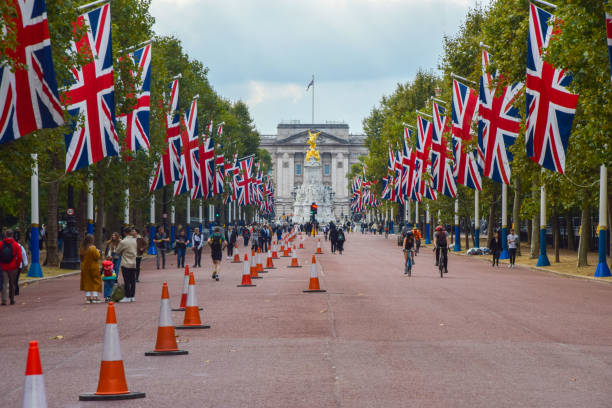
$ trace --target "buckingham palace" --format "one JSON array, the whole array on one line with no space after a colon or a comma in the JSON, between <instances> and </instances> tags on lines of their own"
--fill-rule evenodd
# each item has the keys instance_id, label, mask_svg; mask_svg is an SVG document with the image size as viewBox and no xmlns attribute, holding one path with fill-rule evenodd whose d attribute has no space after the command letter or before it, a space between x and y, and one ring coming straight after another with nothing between
<instances>
[{"instance_id":1,"label":"buckingham palace","mask_svg":"<svg viewBox=\"0 0 612 408\"><path fill-rule=\"evenodd\" d=\"M316 124L304 123L297 121L280 122L277 128L277 133L272 135L261 135L260 147L268 150L272 158L272 176L276 186L275 196L276 214L277 218L287 215L292 216L296 190L304 181L304 168L307 149L308 130L320 133L316 142L320 155L323 185L329 186L332 190L334 216L338 219L344 218L350 215L349 202L348 180L346 176L352 164L358 162L359 155L367 155L367 149L365 145L365 135L349 134L349 125L339 122L329 122Z\"/></svg>"}]
</instances>

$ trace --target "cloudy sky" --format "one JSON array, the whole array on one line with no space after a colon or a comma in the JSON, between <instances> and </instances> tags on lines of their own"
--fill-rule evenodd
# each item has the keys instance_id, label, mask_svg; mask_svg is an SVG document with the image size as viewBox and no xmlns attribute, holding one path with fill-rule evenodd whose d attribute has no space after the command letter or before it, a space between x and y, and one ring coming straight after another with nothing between
<instances>
[{"instance_id":1,"label":"cloudy sky","mask_svg":"<svg viewBox=\"0 0 612 408\"><path fill-rule=\"evenodd\" d=\"M473 0L153 0L151 10L156 20L155 31L161 34L173 35L180 39L188 54L208 67L210 82L219 94L233 101L241 99L248 104L258 130L265 134L275 133L277 124L283 120L299 120L303 123L311 123L311 91L306 92L306 86L314 73L315 77L315 122L343 121L349 124L351 133L362 133L362 120L379 101L382 96L390 94L398 83L412 79L419 67L435 69L442 51L442 36L456 32Z\"/></svg>"}]
</instances>

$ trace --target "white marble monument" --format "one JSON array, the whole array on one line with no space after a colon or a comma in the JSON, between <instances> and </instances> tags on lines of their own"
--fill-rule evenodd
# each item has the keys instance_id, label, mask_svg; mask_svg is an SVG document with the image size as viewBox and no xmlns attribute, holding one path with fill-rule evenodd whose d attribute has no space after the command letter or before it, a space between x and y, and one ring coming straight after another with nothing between
<instances>
[{"instance_id":1,"label":"white marble monument","mask_svg":"<svg viewBox=\"0 0 612 408\"><path fill-rule=\"evenodd\" d=\"M317 210L316 219L319 223L324 224L335 220L332 209L333 204L331 187L323 184L322 180L321 163L314 158L310 158L305 164L304 169L305 182L297 188L294 204L293 213L293 221L299 223L304 223L310 221L310 207L313 202L317 205Z\"/></svg>"}]
</instances>

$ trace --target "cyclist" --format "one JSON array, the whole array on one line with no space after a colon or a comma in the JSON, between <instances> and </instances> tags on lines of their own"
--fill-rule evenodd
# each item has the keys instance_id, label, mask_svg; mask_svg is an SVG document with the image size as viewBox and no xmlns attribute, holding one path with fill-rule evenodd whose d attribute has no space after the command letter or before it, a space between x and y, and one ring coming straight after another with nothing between
<instances>
[{"instance_id":1,"label":"cyclist","mask_svg":"<svg viewBox=\"0 0 612 408\"><path fill-rule=\"evenodd\" d=\"M408 274L410 277L411 273L412 266L414 263L414 252L415 242L414 235L412 231L408 230L404 239L403 244L403 249L405 264L404 274Z\"/></svg>"},{"instance_id":2,"label":"cyclist","mask_svg":"<svg viewBox=\"0 0 612 408\"><path fill-rule=\"evenodd\" d=\"M448 263L447 251L448 249L448 235L443 226L439 225L435 230L434 237L434 243L435 245L434 250L436 254L436 266L438 266L440 262L443 262L444 269L444 273L448 273L447 265ZM442 258L440 257L442 254Z\"/></svg>"},{"instance_id":3,"label":"cyclist","mask_svg":"<svg viewBox=\"0 0 612 408\"><path fill-rule=\"evenodd\" d=\"M416 247L416 255L419 252L421 244L421 234L418 228L415 226L412 231L414 235L415 239Z\"/></svg>"}]
</instances>

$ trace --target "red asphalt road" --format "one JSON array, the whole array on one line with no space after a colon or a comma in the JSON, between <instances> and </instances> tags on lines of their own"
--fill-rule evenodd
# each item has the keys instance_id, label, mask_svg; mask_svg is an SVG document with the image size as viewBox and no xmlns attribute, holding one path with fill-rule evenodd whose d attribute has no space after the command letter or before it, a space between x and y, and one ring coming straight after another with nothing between
<instances>
[{"instance_id":1,"label":"red asphalt road","mask_svg":"<svg viewBox=\"0 0 612 408\"><path fill-rule=\"evenodd\" d=\"M238 288L242 266L224 260L220 283L210 279L210 256L205 252L205 267L196 270L197 293L203 321L212 325L212 329L177 331L181 348L190 351L186 356L144 357L154 346L162 280L168 280L172 304L178 304L184 276L173 256L169 270L156 271L154 259L146 259L134 303L116 305L123 357L130 390L146 392L146 399L128 401L78 402L78 395L96 390L102 349L106 308L104 304L85 305L77 276L39 282L24 288L16 306L0 307L0 407L16 407L21 405L28 340L39 340L49 407L439 407L611 407L612 399L612 285L521 269L492 268L485 263L465 257L450 256L450 273L442 280L434 267L430 248L421 249L411 279L402 274L401 254L393 238L348 233L343 256L329 254L329 244L323 241L324 254L319 257L321 285L328 293L305 294L315 241L310 238L298 256L303 269L287 269L290 257L274 261L277 268L263 275L254 288ZM182 312L173 312L174 324L182 323Z\"/></svg>"}]
</instances>

